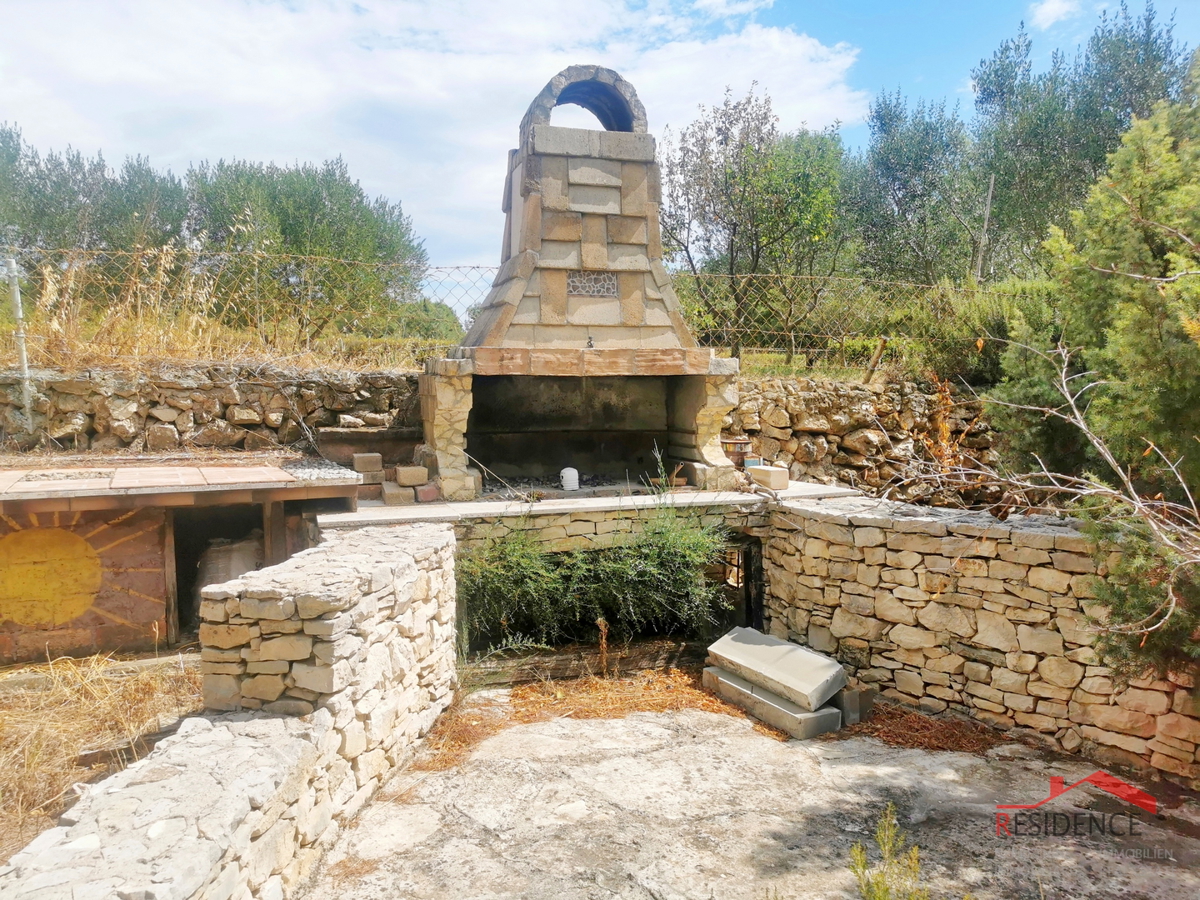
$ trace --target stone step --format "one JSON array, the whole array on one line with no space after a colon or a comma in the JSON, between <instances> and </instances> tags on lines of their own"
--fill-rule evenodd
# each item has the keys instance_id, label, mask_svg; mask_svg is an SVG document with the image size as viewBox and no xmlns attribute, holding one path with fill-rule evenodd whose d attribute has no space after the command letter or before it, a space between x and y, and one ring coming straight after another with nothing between
<instances>
[{"instance_id":1,"label":"stone step","mask_svg":"<svg viewBox=\"0 0 1200 900\"><path fill-rule=\"evenodd\" d=\"M807 648L763 634L750 628L735 628L708 648L708 662L793 703L805 710L813 711L822 707L847 684L847 675L836 660Z\"/></svg>"},{"instance_id":2,"label":"stone step","mask_svg":"<svg viewBox=\"0 0 1200 900\"><path fill-rule=\"evenodd\" d=\"M706 688L745 710L760 721L786 732L796 738L803 740L840 728L842 723L842 713L836 706L830 705L822 707L815 711L807 710L788 700L760 686L754 685L745 679L716 666L710 666L703 669L702 682Z\"/></svg>"}]
</instances>

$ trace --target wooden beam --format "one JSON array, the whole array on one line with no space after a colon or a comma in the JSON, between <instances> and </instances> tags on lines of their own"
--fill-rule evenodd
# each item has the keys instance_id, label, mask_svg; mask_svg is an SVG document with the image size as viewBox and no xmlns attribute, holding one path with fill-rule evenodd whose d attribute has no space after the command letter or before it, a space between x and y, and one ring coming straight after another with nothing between
<instances>
[{"instance_id":1,"label":"wooden beam","mask_svg":"<svg viewBox=\"0 0 1200 900\"><path fill-rule=\"evenodd\" d=\"M174 528L174 511L169 509L165 511L164 546L165 611L168 646L178 645L179 621L178 600Z\"/></svg>"},{"instance_id":2,"label":"wooden beam","mask_svg":"<svg viewBox=\"0 0 1200 900\"><path fill-rule=\"evenodd\" d=\"M277 501L263 504L264 564L269 566L279 564L287 559L287 533L283 502Z\"/></svg>"}]
</instances>

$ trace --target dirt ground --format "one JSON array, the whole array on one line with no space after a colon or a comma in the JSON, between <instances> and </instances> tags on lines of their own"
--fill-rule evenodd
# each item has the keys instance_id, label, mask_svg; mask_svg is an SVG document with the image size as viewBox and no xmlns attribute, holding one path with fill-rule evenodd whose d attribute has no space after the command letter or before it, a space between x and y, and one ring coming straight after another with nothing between
<instances>
[{"instance_id":1,"label":"dirt ground","mask_svg":"<svg viewBox=\"0 0 1200 900\"><path fill-rule=\"evenodd\" d=\"M888 801L895 804L902 827L921 850L923 878L933 897L1016 898L1169 898L1200 897L1200 810L1194 800L1151 784L1140 785L1164 798L1157 817L1141 812L1135 836L996 837L996 804L1035 803L1047 796L1052 775L1074 784L1097 769L1086 761L1008 743L977 754L895 748L867 736L781 742L744 719L698 708L606 719L559 718L509 727L482 741L460 764L441 770L403 772L346 828L304 894L306 900L364 900L512 898L635 898L649 900L780 900L860 896L847 866L851 845L868 842ZM1046 805L1054 813L1115 813L1124 832L1132 806L1086 783ZM472 698L483 716L502 713L507 694L495 691Z\"/></svg>"}]
</instances>

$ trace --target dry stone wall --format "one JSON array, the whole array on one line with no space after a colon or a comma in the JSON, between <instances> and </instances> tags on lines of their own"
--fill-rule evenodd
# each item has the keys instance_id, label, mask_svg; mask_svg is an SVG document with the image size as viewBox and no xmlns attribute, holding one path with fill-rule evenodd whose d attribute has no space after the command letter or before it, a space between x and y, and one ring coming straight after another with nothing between
<instances>
[{"instance_id":1,"label":"dry stone wall","mask_svg":"<svg viewBox=\"0 0 1200 900\"><path fill-rule=\"evenodd\" d=\"M189 446L264 450L310 438L317 427L420 427L420 415L415 373L309 373L301 377L269 368L197 367L139 376L113 372L92 372L82 376L41 370L34 374L34 428L62 446L75 449L146 451L156 453ZM25 422L20 379L14 372L0 373L0 440L25 437Z\"/></svg>"},{"instance_id":2,"label":"dry stone wall","mask_svg":"<svg viewBox=\"0 0 1200 900\"><path fill-rule=\"evenodd\" d=\"M1193 786L1200 786L1200 694L1186 675L1121 684L1092 650L1097 636L1087 617L1103 615L1092 603L1095 580L1105 574L1105 564L1097 565L1088 540L1067 522L1043 517L1013 517L1003 523L986 514L933 509L867 498L848 498L809 504L786 502L774 509L764 562L767 580L766 619L771 634L835 655L861 683L877 685L885 696L935 714L950 709L1002 728L1026 733L1060 750L1085 753L1102 761L1150 767Z\"/></svg>"},{"instance_id":3,"label":"dry stone wall","mask_svg":"<svg viewBox=\"0 0 1200 900\"><path fill-rule=\"evenodd\" d=\"M627 541L644 529L645 524L658 513L653 506L629 507L540 514L532 510L523 514L463 518L455 525L459 548L464 551L478 549L490 542L503 540L512 533L529 533L550 552L602 549ZM711 526L723 526L731 532L765 537L769 519L762 501L752 501L740 506L731 506L726 502L704 507L682 508L677 515L694 517L698 523Z\"/></svg>"},{"instance_id":4,"label":"dry stone wall","mask_svg":"<svg viewBox=\"0 0 1200 900\"><path fill-rule=\"evenodd\" d=\"M862 384L802 379L744 379L739 380L740 402L726 418L723 429L729 434L749 436L756 452L768 461L788 466L793 480L848 485L873 495L891 487L888 496L901 500L928 499L933 492L929 484L898 484L916 472L916 461L932 458L925 440L988 467L997 461L996 435L982 416L982 403L973 399L931 393L912 383Z\"/></svg>"},{"instance_id":5,"label":"dry stone wall","mask_svg":"<svg viewBox=\"0 0 1200 900\"><path fill-rule=\"evenodd\" d=\"M280 565L207 590L201 635L206 701L210 708L239 711L189 718L145 759L92 787L70 811L0 869L0 895L15 900L133 900L282 900L295 892L347 819L352 818L451 700L455 685L453 533L448 525L425 524L370 528L340 534Z\"/></svg>"}]
</instances>

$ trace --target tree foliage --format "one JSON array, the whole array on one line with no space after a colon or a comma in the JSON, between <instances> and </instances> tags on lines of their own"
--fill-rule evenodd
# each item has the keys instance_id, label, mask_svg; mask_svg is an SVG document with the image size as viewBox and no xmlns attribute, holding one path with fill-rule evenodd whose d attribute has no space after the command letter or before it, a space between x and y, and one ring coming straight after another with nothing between
<instances>
[{"instance_id":1,"label":"tree foliage","mask_svg":"<svg viewBox=\"0 0 1200 900\"><path fill-rule=\"evenodd\" d=\"M1163 469L1164 459L1178 462L1185 486L1200 487L1200 346L1192 338L1200 307L1200 210L1200 60L1196 61L1180 101L1161 104L1147 119L1136 120L1108 161L1107 172L1093 185L1082 208L1072 214L1070 233L1056 227L1046 245L1057 287L1052 322L1026 336L1025 344L1045 348L1061 342L1075 349L1074 363L1103 379L1087 409L1088 420L1149 487L1159 484L1167 491L1179 488ZM1047 394L1047 374L1036 353L1014 346L1007 359L1008 381L999 391L1001 398ZM1091 461L1085 456L1057 461L1062 471L1079 471ZM1041 435L1047 449L1054 448L1054 435ZM1019 417L1010 430L1021 430Z\"/></svg>"},{"instance_id":2,"label":"tree foliage","mask_svg":"<svg viewBox=\"0 0 1200 900\"><path fill-rule=\"evenodd\" d=\"M308 343L330 330L374 336L398 335L455 340L462 333L450 308L421 299L419 286L429 259L401 204L367 196L340 158L323 163L282 166L239 160L197 164L183 178L155 169L145 157L130 158L114 171L100 154L90 158L73 149L42 154L26 144L16 126L0 125L0 224L7 232L0 237L25 250L56 252L67 258L113 269L108 278L116 285L129 276L129 254L150 253L159 261L174 255L221 281L215 313L227 326L288 329Z\"/></svg>"},{"instance_id":3,"label":"tree foliage","mask_svg":"<svg viewBox=\"0 0 1200 900\"><path fill-rule=\"evenodd\" d=\"M1070 211L1080 204L1135 117L1146 118L1158 101L1178 98L1186 70L1186 51L1173 39L1173 24L1159 24L1152 4L1136 19L1123 2L1115 15L1105 14L1085 46L1072 60L1056 50L1046 71L1034 72L1032 61L1033 42L1023 28L972 71L976 100L974 168L996 178L986 263L989 271L1000 274L1037 272L1041 258L1040 247L1050 226L1070 228Z\"/></svg>"}]
</instances>

